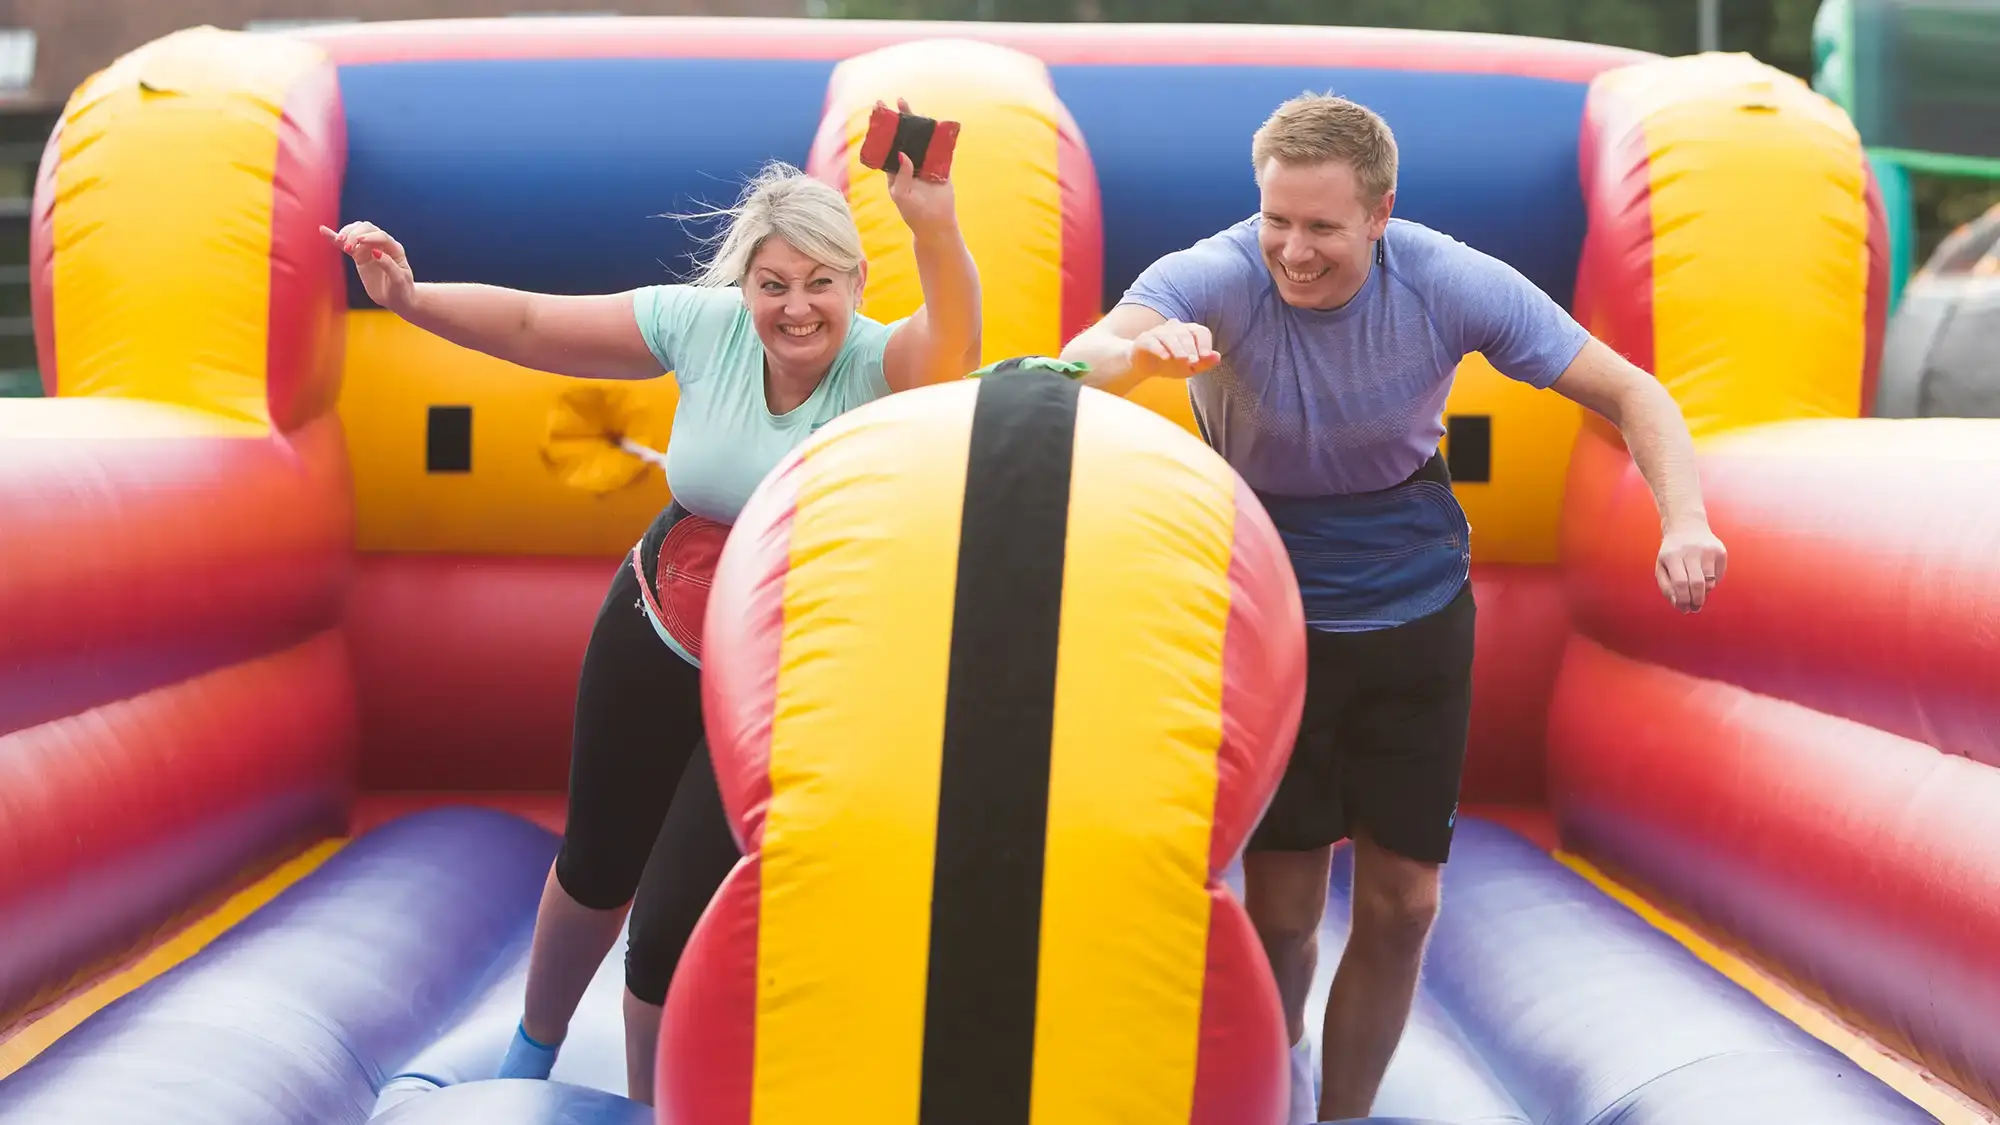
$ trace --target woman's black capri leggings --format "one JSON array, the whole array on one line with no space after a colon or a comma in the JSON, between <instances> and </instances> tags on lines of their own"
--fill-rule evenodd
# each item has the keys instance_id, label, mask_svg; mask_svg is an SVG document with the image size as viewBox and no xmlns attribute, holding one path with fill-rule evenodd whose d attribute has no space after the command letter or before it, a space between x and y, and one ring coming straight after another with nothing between
<instances>
[{"instance_id":1,"label":"woman's black capri leggings","mask_svg":"<svg viewBox=\"0 0 2000 1125\"><path fill-rule=\"evenodd\" d=\"M640 1001L662 1005L677 963L699 917L740 856L728 826L703 735L699 672L658 638L642 606L640 584L628 560L622 560L594 624L583 663L576 704L565 835L555 868L558 883L571 898L592 909L611 909L632 901L626 962L626 986Z\"/></svg>"}]
</instances>

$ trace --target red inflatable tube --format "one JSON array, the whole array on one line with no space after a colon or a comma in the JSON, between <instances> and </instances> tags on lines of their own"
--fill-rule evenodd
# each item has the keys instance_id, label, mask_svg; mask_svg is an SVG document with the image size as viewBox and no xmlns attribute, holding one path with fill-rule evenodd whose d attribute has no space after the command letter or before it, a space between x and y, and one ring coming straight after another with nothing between
<instances>
[{"instance_id":1,"label":"red inflatable tube","mask_svg":"<svg viewBox=\"0 0 2000 1125\"><path fill-rule=\"evenodd\" d=\"M52 302L54 241L53 213L57 197L56 182L61 150L62 123L60 115L46 142L38 168L29 226L29 261L32 328L44 396L55 397L58 393L58 368L55 350L56 329Z\"/></svg>"},{"instance_id":2,"label":"red inflatable tube","mask_svg":"<svg viewBox=\"0 0 2000 1125\"><path fill-rule=\"evenodd\" d=\"M1103 299L1103 227L1101 194L1095 165L1082 132L1065 104L1058 102L1056 173L1061 194L1063 279L1060 299L1059 332L1065 344L1091 326L1100 316Z\"/></svg>"},{"instance_id":3,"label":"red inflatable tube","mask_svg":"<svg viewBox=\"0 0 2000 1125\"><path fill-rule=\"evenodd\" d=\"M756 989L761 873L759 857L752 855L739 862L720 887L692 933L680 963L703 966L703 971L677 974L665 1002L656 1059L657 1125L750 1125L755 1065Z\"/></svg>"},{"instance_id":4,"label":"red inflatable tube","mask_svg":"<svg viewBox=\"0 0 2000 1125\"><path fill-rule=\"evenodd\" d=\"M1563 551L1572 607L1580 631L1625 654L1795 702L2000 766L2000 584L1993 581L1994 560L2000 559L2000 455L1988 423L1953 420L1847 420L1786 423L1741 431L1705 442L1698 459L1710 520L1729 551L1728 569L1708 609L1684 616L1665 602L1651 576L1660 530L1652 498L1621 446L1585 427L1569 473Z\"/></svg>"},{"instance_id":5,"label":"red inflatable tube","mask_svg":"<svg viewBox=\"0 0 2000 1125\"><path fill-rule=\"evenodd\" d=\"M338 398L344 354L346 299L344 257L319 228L339 229L341 191L346 161L346 120L336 67L329 60L309 71L288 90L279 126L271 222L270 303L267 354L267 402L271 417L284 433L332 411Z\"/></svg>"},{"instance_id":6,"label":"red inflatable tube","mask_svg":"<svg viewBox=\"0 0 2000 1125\"><path fill-rule=\"evenodd\" d=\"M362 555L349 598L345 630L353 656L362 746L361 781L371 791L456 789L560 791L566 787L576 687L590 630L621 559Z\"/></svg>"},{"instance_id":7,"label":"red inflatable tube","mask_svg":"<svg viewBox=\"0 0 2000 1125\"><path fill-rule=\"evenodd\" d=\"M438 22L383 23L300 33L324 47L339 66L472 59L669 58L843 59L928 33L924 25L897 21L822 21L802 36L795 21L676 17L559 24L546 28L491 21L473 28ZM1489 36L1439 37L1421 30L1381 28L1359 37L1331 27L1212 25L1147 27L1141 43L1148 63L1165 66L1237 65L1369 69L1419 69L1470 74L1515 74L1564 82L1581 82L1615 66L1644 62L1654 57L1632 49L1582 42ZM1052 65L1124 65L1132 59L1132 40L1104 36L1092 24L960 24L954 31L1035 54Z\"/></svg>"},{"instance_id":8,"label":"red inflatable tube","mask_svg":"<svg viewBox=\"0 0 2000 1125\"><path fill-rule=\"evenodd\" d=\"M1552 705L1549 747L1550 799L1566 845L1751 948L1761 959L1979 1099L2000 1103L2000 899L1999 769L1807 708L1623 658L1579 637L1570 647Z\"/></svg>"},{"instance_id":9,"label":"red inflatable tube","mask_svg":"<svg viewBox=\"0 0 2000 1125\"><path fill-rule=\"evenodd\" d=\"M351 517L338 421L329 416L289 440L274 438L127 438L0 441L0 623L0 733L18 730L293 644L337 623L350 559Z\"/></svg>"},{"instance_id":10,"label":"red inflatable tube","mask_svg":"<svg viewBox=\"0 0 2000 1125\"><path fill-rule=\"evenodd\" d=\"M1574 308L1576 319L1607 345L1644 370L1654 370L1653 277L1653 227L1648 146L1639 105L1613 95L1602 83L1592 83L1586 96L1578 147L1579 170L1587 222L1576 282Z\"/></svg>"},{"instance_id":11,"label":"red inflatable tube","mask_svg":"<svg viewBox=\"0 0 2000 1125\"><path fill-rule=\"evenodd\" d=\"M1869 417L1874 411L1879 381L1882 347L1887 328L1891 246L1886 208L1872 162L1863 161L1863 168L1866 178L1865 198L1870 223L1866 243L1870 262L1864 312L1864 366L1860 402L1860 415Z\"/></svg>"},{"instance_id":12,"label":"red inflatable tube","mask_svg":"<svg viewBox=\"0 0 2000 1125\"><path fill-rule=\"evenodd\" d=\"M354 724L345 650L336 633L324 633L298 647L0 738L0 951L0 1023L56 995L79 976L144 939L251 867L298 843L340 831L351 796Z\"/></svg>"},{"instance_id":13,"label":"red inflatable tube","mask_svg":"<svg viewBox=\"0 0 2000 1125\"><path fill-rule=\"evenodd\" d=\"M1280 1000L1269 972L1264 947L1243 905L1223 886L1210 890L1210 918L1195 1080L1189 1122L1205 1124L1282 1121L1289 1082L1285 1063L1288 1049Z\"/></svg>"}]
</instances>

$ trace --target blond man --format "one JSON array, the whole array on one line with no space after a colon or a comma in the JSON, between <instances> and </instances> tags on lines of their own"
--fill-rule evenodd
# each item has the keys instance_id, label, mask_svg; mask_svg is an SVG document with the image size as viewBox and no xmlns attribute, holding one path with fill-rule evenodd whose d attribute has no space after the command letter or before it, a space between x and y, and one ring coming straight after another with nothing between
<instances>
[{"instance_id":1,"label":"blond man","mask_svg":"<svg viewBox=\"0 0 2000 1125\"><path fill-rule=\"evenodd\" d=\"M1200 431L1259 494L1290 550L1309 625L1306 706L1287 772L1243 859L1246 901L1274 971L1292 1040L1294 1124L1368 1116L1409 1014L1453 833L1470 715L1475 609L1470 578L1469 528L1440 454L1444 407L1458 363L1475 350L1507 377L1572 398L1620 428L1663 520L1655 577L1664 596L1685 612L1699 611L1724 570L1725 551L1706 523L1688 430L1675 402L1656 380L1592 337L1562 307L1507 264L1425 226L1393 217L1398 157L1393 132L1375 112L1344 98L1309 93L1283 104L1254 135L1252 153L1259 212L1148 267L1108 316L1066 346L1061 358L1089 364L1088 383L1122 395L1147 378L1185 378ZM1304 1011L1328 889L1332 846L1343 838L1354 841L1352 924L1323 1016L1320 1067L1312 1067Z\"/></svg>"}]
</instances>

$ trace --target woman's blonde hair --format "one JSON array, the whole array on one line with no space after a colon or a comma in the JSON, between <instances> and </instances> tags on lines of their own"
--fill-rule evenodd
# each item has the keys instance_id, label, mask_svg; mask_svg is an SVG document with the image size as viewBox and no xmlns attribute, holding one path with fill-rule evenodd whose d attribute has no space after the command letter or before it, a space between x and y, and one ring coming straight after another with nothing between
<instances>
[{"instance_id":1,"label":"woman's blonde hair","mask_svg":"<svg viewBox=\"0 0 2000 1125\"><path fill-rule=\"evenodd\" d=\"M734 207L680 218L724 218L722 230L700 242L719 245L706 263L698 263L695 285L725 286L742 282L757 251L769 237L779 237L803 254L835 270L854 274L865 261L859 231L845 197L835 188L782 161L770 161L748 182Z\"/></svg>"}]
</instances>

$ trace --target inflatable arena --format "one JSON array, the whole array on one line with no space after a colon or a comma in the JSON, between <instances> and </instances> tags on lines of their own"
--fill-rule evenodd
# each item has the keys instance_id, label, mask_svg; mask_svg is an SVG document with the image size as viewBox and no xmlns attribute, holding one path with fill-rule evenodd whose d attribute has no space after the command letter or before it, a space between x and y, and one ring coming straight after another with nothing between
<instances>
[{"instance_id":1,"label":"inflatable arena","mask_svg":"<svg viewBox=\"0 0 2000 1125\"><path fill-rule=\"evenodd\" d=\"M984 359L1058 352L1153 260L1254 212L1250 133L1299 91L1332 89L1383 113L1402 149L1397 211L1509 262L1671 390L1689 421L1729 574L1700 614L1677 614L1654 585L1657 513L1615 430L1466 356L1447 408L1447 460L1471 524L1479 635L1472 737L1456 841L1415 1011L1376 1103L1377 1117L1468 1125L1982 1122L2000 1088L2000 421L1871 418L1888 285L1883 208L1849 118L1802 83L1741 55L1670 58L1560 41L1367 29L582 18L363 24L263 36L192 28L126 55L75 91L48 145L35 195L33 312L47 398L0 402L0 1123L822 1125L1274 1125L1284 1119L1285 1047L1275 991L1231 868L1277 780L1299 715L1299 609L1282 551L1255 500L1196 436L1182 385L1150 383L1126 399L1009 375L897 394L831 424L768 478L731 536L709 605L708 732L742 861L710 906L667 999L655 1107L624 1098L620 946L587 993L550 1083L493 1078L519 1010L536 902L559 839L579 659L610 574L669 495L658 470L617 443L668 447L676 383L567 380L465 352L374 308L321 228L366 218L402 240L419 278L591 294L680 279L710 209L774 157L842 187L869 250L868 315L902 317L919 295L906 229L858 148L877 99L962 123L953 182L984 292ZM1346 938L1348 876L1337 860L1313 1008Z\"/></svg>"}]
</instances>

